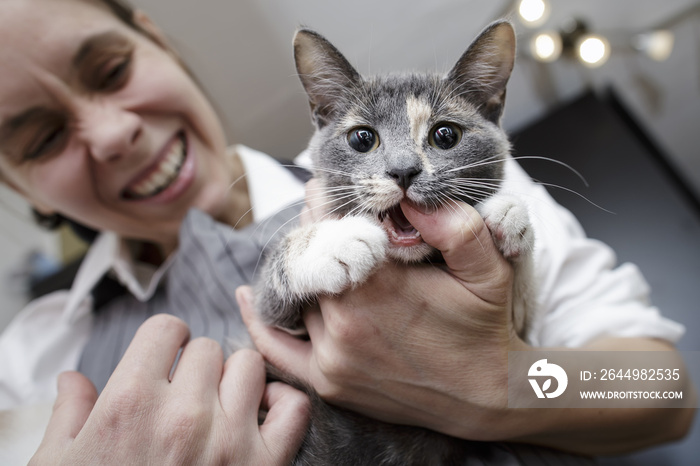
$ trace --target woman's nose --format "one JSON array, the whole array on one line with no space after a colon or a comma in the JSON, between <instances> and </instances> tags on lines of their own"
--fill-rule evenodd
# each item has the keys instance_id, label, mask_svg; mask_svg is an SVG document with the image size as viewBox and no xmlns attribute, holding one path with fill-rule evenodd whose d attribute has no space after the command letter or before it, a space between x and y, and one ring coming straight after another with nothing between
<instances>
[{"instance_id":1,"label":"woman's nose","mask_svg":"<svg viewBox=\"0 0 700 466\"><path fill-rule=\"evenodd\" d=\"M88 145L91 156L99 162L106 162L118 160L129 156L135 149L142 130L142 119L137 113L106 103L91 103L82 109L81 122L80 126L83 138Z\"/></svg>"}]
</instances>

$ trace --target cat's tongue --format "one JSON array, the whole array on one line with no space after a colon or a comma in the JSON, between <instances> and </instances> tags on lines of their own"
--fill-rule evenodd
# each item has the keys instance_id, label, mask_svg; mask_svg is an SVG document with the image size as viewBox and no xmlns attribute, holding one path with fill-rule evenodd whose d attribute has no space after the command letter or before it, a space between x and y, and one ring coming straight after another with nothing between
<instances>
[{"instance_id":1,"label":"cat's tongue","mask_svg":"<svg viewBox=\"0 0 700 466\"><path fill-rule=\"evenodd\" d=\"M413 246L421 243L422 239L419 232L413 227L403 213L399 205L396 206L387 211L383 218L382 223L388 234L388 238L392 244L402 247Z\"/></svg>"}]
</instances>

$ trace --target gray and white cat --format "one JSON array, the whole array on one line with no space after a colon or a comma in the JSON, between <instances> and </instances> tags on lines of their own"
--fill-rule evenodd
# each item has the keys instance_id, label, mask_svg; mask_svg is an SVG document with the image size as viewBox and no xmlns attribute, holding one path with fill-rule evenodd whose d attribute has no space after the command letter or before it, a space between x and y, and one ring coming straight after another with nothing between
<instances>
[{"instance_id":1,"label":"gray and white cat","mask_svg":"<svg viewBox=\"0 0 700 466\"><path fill-rule=\"evenodd\" d=\"M363 78L331 43L311 30L299 30L294 39L296 67L309 99L315 132L308 148L314 164L314 177L320 181L329 205L324 220L295 228L281 240L268 257L255 291L257 308L266 323L295 331L301 327L301 309L321 294L337 294L367 280L382 280L372 272L386 259L409 263L436 259L440 253L427 245L402 213L399 203L406 199L419 206L455 209L454 200L472 204L484 219L498 248L515 268L513 319L516 331L524 338L533 306L531 294L533 234L526 208L518 198L499 191L503 177L503 163L511 147L500 125L506 90L515 55L515 35L510 23L503 21L491 24L474 41L447 75L407 74ZM460 464L478 445L419 428L388 425L326 404L313 394L312 425L295 465L406 465Z\"/></svg>"}]
</instances>

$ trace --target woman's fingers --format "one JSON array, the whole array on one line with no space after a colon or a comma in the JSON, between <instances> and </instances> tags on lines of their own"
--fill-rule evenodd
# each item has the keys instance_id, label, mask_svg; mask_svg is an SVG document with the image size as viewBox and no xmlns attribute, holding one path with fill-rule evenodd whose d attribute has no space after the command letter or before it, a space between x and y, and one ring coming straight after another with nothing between
<instances>
[{"instance_id":1,"label":"woman's fingers","mask_svg":"<svg viewBox=\"0 0 700 466\"><path fill-rule=\"evenodd\" d=\"M310 342L299 339L281 330L266 326L258 317L253 305L252 289L246 285L236 289L236 295L243 319L257 348L273 366L303 381L307 381L308 368L313 349Z\"/></svg>"},{"instance_id":2,"label":"woman's fingers","mask_svg":"<svg viewBox=\"0 0 700 466\"><path fill-rule=\"evenodd\" d=\"M505 263L500 254L496 249L488 229L478 212L472 207L464 203L455 203L452 209L444 208L428 213L423 212L410 203L405 202L400 205L404 213L413 226L420 232L423 239L432 246L441 251L447 265L454 275L467 283L490 281L493 277L494 270L502 267Z\"/></svg>"},{"instance_id":3,"label":"woman's fingers","mask_svg":"<svg viewBox=\"0 0 700 466\"><path fill-rule=\"evenodd\" d=\"M53 411L42 442L42 447L49 451L58 451L78 436L93 408L98 396L94 385L84 376L77 372L65 372L58 377L58 394L54 404Z\"/></svg>"},{"instance_id":4,"label":"woman's fingers","mask_svg":"<svg viewBox=\"0 0 700 466\"><path fill-rule=\"evenodd\" d=\"M264 360L260 354L252 350L242 349L231 355L225 363L223 376L219 388L219 394L223 411L255 423L257 420L259 407L261 402L266 381L266 376Z\"/></svg>"},{"instance_id":5,"label":"woman's fingers","mask_svg":"<svg viewBox=\"0 0 700 466\"><path fill-rule=\"evenodd\" d=\"M142 324L110 379L126 376L132 376L142 377L147 380L163 380L169 377L180 350L189 338L189 329L183 321L173 316L165 314L160 314L150 318Z\"/></svg>"},{"instance_id":6,"label":"woman's fingers","mask_svg":"<svg viewBox=\"0 0 700 466\"><path fill-rule=\"evenodd\" d=\"M260 427L260 433L263 441L277 463L282 464L289 464L299 448L307 430L310 414L310 403L308 397L303 393L287 385L280 383L271 383L266 386L261 406L268 411L264 422Z\"/></svg>"},{"instance_id":7,"label":"woman's fingers","mask_svg":"<svg viewBox=\"0 0 700 466\"><path fill-rule=\"evenodd\" d=\"M219 343L209 338L198 338L189 342L184 346L171 377L172 387L202 397L205 393L210 397L216 396L218 392L217 388L222 376L224 361L223 352Z\"/></svg>"}]
</instances>

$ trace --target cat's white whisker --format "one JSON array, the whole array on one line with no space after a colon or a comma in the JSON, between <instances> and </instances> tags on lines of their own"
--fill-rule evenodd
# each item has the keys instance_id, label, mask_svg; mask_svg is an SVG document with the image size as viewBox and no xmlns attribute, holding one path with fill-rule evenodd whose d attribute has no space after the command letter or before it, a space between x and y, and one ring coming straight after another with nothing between
<instances>
[{"instance_id":1,"label":"cat's white whisker","mask_svg":"<svg viewBox=\"0 0 700 466\"><path fill-rule=\"evenodd\" d=\"M297 201L285 207L284 209L303 205L309 201L313 204L313 201L323 199L327 201L310 207L310 210L321 209L330 204L332 204L338 200L343 200L353 196L351 193L343 196L336 196L328 200L328 196L321 195L316 197L310 196L306 199ZM279 231L285 227L288 223L297 219L302 215L299 213L286 222L275 231L262 249L261 256L269 243ZM264 227L267 221L263 221L256 225L255 232ZM260 259L259 257L258 262L259 264Z\"/></svg>"},{"instance_id":2,"label":"cat's white whisker","mask_svg":"<svg viewBox=\"0 0 700 466\"><path fill-rule=\"evenodd\" d=\"M349 216L356 215L371 214L372 210L373 210L370 201L364 200L356 206L346 215Z\"/></svg>"},{"instance_id":3,"label":"cat's white whisker","mask_svg":"<svg viewBox=\"0 0 700 466\"><path fill-rule=\"evenodd\" d=\"M472 192L468 192L461 190L449 189L450 194L454 194L456 198L467 199L473 202L470 203L476 204L483 201L484 199L488 198L490 194L484 193L480 191Z\"/></svg>"},{"instance_id":4,"label":"cat's white whisker","mask_svg":"<svg viewBox=\"0 0 700 466\"><path fill-rule=\"evenodd\" d=\"M603 211L614 215L615 213L597 204L582 194L572 189L556 184L543 182L538 180L532 179L533 183L541 186L558 189L571 193L586 201L593 206ZM485 179L469 178L458 178L453 180L456 184L463 183L461 187L481 186L498 188L499 185L495 183L487 184ZM492 180L495 182L499 180Z\"/></svg>"},{"instance_id":5,"label":"cat's white whisker","mask_svg":"<svg viewBox=\"0 0 700 466\"><path fill-rule=\"evenodd\" d=\"M566 163L559 160L548 157L543 156L525 155L520 156L513 156L513 160L527 160L525 159L534 160L542 160L554 163L562 166L568 169L574 174L581 180L585 187L589 187L588 183L584 176L578 171L570 165Z\"/></svg>"},{"instance_id":6,"label":"cat's white whisker","mask_svg":"<svg viewBox=\"0 0 700 466\"><path fill-rule=\"evenodd\" d=\"M288 220L281 225L269 237L265 244L263 246L257 260L253 275L255 275L266 250L270 243L277 235L281 231L291 222L297 220L303 213L299 213ZM343 200L347 198L354 197L354 194L349 194L342 196L338 196L331 200L310 208L313 209L317 209L322 208L337 201L339 199ZM330 215L339 209L351 202L352 200L324 214L322 218ZM289 207L305 203L304 199L292 204ZM265 222L261 222L256 228L257 231ZM321 196L318 198L324 198L327 196Z\"/></svg>"},{"instance_id":7,"label":"cat's white whisker","mask_svg":"<svg viewBox=\"0 0 700 466\"><path fill-rule=\"evenodd\" d=\"M587 202L593 206L609 214L616 215L616 213L605 208L597 204L578 192L569 188L555 184L542 182L541 181L533 180L534 183L542 186L560 189L575 195Z\"/></svg>"},{"instance_id":8,"label":"cat's white whisker","mask_svg":"<svg viewBox=\"0 0 700 466\"><path fill-rule=\"evenodd\" d=\"M353 175L349 172L336 169L332 169L323 167L314 167L314 171L317 172L323 172L327 173L340 175L345 176L349 178Z\"/></svg>"},{"instance_id":9,"label":"cat's white whisker","mask_svg":"<svg viewBox=\"0 0 700 466\"><path fill-rule=\"evenodd\" d=\"M473 201L477 202L482 201L487 198L493 195L495 190L491 188L474 187L464 186L451 186L446 188L452 193L470 196Z\"/></svg>"},{"instance_id":10,"label":"cat's white whisker","mask_svg":"<svg viewBox=\"0 0 700 466\"><path fill-rule=\"evenodd\" d=\"M231 190L239 181L246 177L247 177L248 173L246 172L237 177L228 187L227 190Z\"/></svg>"},{"instance_id":11,"label":"cat's white whisker","mask_svg":"<svg viewBox=\"0 0 700 466\"><path fill-rule=\"evenodd\" d=\"M447 204L451 206L456 211L458 208L465 217L469 217L469 214L465 211L463 206L455 201L450 199ZM472 226L470 221L467 224L469 230L472 234L483 251L485 249L484 245L480 240L479 236ZM456 215L460 215L457 212Z\"/></svg>"},{"instance_id":12,"label":"cat's white whisker","mask_svg":"<svg viewBox=\"0 0 700 466\"><path fill-rule=\"evenodd\" d=\"M483 166L505 162L500 153L482 160L457 167L450 169L445 171L445 173L451 173L457 171L467 170Z\"/></svg>"},{"instance_id":13,"label":"cat's white whisker","mask_svg":"<svg viewBox=\"0 0 700 466\"><path fill-rule=\"evenodd\" d=\"M481 182L480 180L462 179L456 179L448 181L445 185L450 186L462 187L471 188L481 188L488 189L491 191L498 190L502 185L496 182Z\"/></svg>"},{"instance_id":14,"label":"cat's white whisker","mask_svg":"<svg viewBox=\"0 0 700 466\"><path fill-rule=\"evenodd\" d=\"M342 210L345 206L349 205L356 200L357 196L352 196L352 198L348 201L344 203L337 206L330 211L324 214L321 219L327 218L331 216L337 212Z\"/></svg>"}]
</instances>

